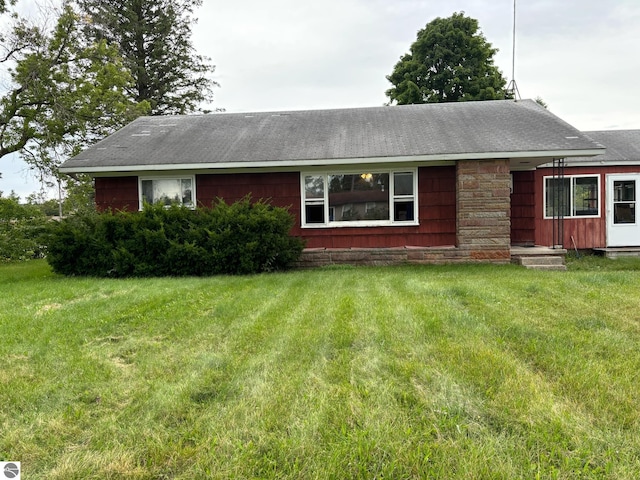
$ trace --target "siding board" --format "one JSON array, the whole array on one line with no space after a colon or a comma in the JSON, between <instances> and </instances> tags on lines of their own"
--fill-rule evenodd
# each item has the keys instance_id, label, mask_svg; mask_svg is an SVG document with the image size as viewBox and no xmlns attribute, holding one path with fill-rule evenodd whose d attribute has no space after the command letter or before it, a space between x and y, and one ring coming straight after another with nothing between
<instances>
[{"instance_id":1,"label":"siding board","mask_svg":"<svg viewBox=\"0 0 640 480\"><path fill-rule=\"evenodd\" d=\"M95 197L96 207L100 212L108 209L119 210L137 211L139 207L138 186L138 177L132 176L130 177L99 177L95 178Z\"/></svg>"}]
</instances>

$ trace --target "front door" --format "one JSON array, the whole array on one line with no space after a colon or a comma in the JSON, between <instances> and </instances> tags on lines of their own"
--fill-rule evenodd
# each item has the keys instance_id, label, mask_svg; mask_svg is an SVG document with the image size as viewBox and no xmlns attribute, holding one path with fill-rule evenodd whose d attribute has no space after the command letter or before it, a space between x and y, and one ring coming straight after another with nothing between
<instances>
[{"instance_id":1,"label":"front door","mask_svg":"<svg viewBox=\"0 0 640 480\"><path fill-rule=\"evenodd\" d=\"M640 246L640 217L638 213L638 196L640 192L640 174L618 174L607 176L607 247L627 247Z\"/></svg>"}]
</instances>

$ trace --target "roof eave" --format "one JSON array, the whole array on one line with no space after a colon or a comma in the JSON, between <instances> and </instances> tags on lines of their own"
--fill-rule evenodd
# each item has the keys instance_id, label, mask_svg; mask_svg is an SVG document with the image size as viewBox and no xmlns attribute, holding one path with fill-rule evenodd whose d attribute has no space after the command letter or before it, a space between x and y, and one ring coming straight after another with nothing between
<instances>
[{"instance_id":1,"label":"roof eave","mask_svg":"<svg viewBox=\"0 0 640 480\"><path fill-rule=\"evenodd\" d=\"M376 163L424 163L448 161L528 158L535 159L537 164L543 164L554 158L585 157L603 154L604 149L598 148L595 149L541 151L497 152L475 153L464 153L408 156L322 159L311 159L272 161L201 163L152 164L146 165L96 166L80 166L60 167L59 171L63 173L101 173L125 171L130 172L142 172L176 170L196 170L210 169L214 170L291 167L302 167L369 164Z\"/></svg>"},{"instance_id":2,"label":"roof eave","mask_svg":"<svg viewBox=\"0 0 640 480\"><path fill-rule=\"evenodd\" d=\"M636 160L605 160L594 158L593 160L577 161L570 161L565 164L565 167L604 167L602 166L611 167L627 167L640 166L640 159ZM539 166L543 168L551 167L553 165L550 163L546 163Z\"/></svg>"}]
</instances>

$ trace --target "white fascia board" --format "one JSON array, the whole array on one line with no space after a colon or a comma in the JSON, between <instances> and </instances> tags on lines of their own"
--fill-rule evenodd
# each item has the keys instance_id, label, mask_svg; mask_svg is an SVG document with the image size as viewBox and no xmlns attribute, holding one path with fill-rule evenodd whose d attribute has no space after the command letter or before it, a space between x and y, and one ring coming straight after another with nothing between
<instances>
[{"instance_id":1,"label":"white fascia board","mask_svg":"<svg viewBox=\"0 0 640 480\"><path fill-rule=\"evenodd\" d=\"M427 163L434 162L468 160L483 160L517 158L558 158L595 156L603 153L603 149L589 149L584 150L531 151L511 152L466 153L427 155L388 157L362 158L316 159L276 161L242 162L210 163L189 163L113 166L77 167L63 167L58 170L63 173L102 173L122 171L135 172L144 172L164 170L215 170L238 169L268 168L305 167L342 165L383 164L408 163L423 162Z\"/></svg>"},{"instance_id":2,"label":"white fascia board","mask_svg":"<svg viewBox=\"0 0 640 480\"><path fill-rule=\"evenodd\" d=\"M612 167L635 166L640 166L640 159L633 161L618 160L616 161L610 161L594 159L590 161L569 161L565 163L565 168L580 167ZM540 168L552 168L554 164L550 163L546 163L538 167Z\"/></svg>"}]
</instances>

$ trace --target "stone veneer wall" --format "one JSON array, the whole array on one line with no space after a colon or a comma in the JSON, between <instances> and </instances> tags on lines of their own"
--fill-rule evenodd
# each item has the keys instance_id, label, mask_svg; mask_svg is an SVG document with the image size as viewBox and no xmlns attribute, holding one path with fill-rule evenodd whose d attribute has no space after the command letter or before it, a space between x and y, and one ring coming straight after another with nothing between
<instances>
[{"instance_id":1,"label":"stone veneer wall","mask_svg":"<svg viewBox=\"0 0 640 480\"><path fill-rule=\"evenodd\" d=\"M409 264L442 264L479 262L470 258L467 251L452 246L448 247L412 247L408 246L393 248L367 248L331 249L327 248L305 249L296 265L299 268L307 268L318 267L336 264L365 265L379 266Z\"/></svg>"},{"instance_id":2,"label":"stone veneer wall","mask_svg":"<svg viewBox=\"0 0 640 480\"><path fill-rule=\"evenodd\" d=\"M489 261L498 263L510 261L510 169L508 160L489 160L475 161L458 161L457 166L457 247L466 253L470 261Z\"/></svg>"}]
</instances>

